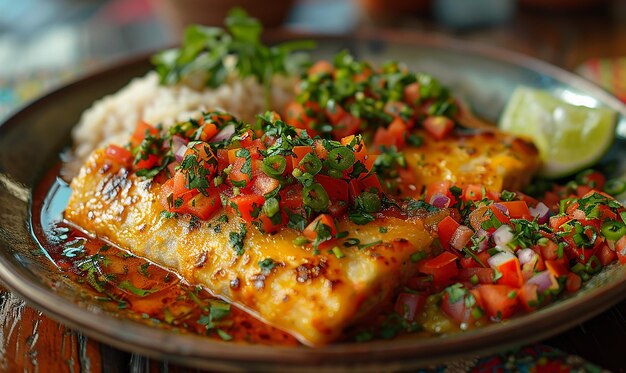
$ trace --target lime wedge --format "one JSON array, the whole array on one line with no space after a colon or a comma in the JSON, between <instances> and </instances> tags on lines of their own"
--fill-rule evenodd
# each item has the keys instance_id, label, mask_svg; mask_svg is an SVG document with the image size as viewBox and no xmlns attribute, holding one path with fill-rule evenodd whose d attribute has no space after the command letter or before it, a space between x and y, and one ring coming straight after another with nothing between
<instances>
[{"instance_id":1,"label":"lime wedge","mask_svg":"<svg viewBox=\"0 0 626 373\"><path fill-rule=\"evenodd\" d=\"M529 137L535 144L539 150L543 165L538 174L545 177L554 178L566 176L593 165L603 156L612 144L615 134L615 113L609 109L601 108L591 108L572 105L552 96L548 92L519 86L514 92L509 101L500 120L499 127L503 130L517 135Z\"/></svg>"}]
</instances>

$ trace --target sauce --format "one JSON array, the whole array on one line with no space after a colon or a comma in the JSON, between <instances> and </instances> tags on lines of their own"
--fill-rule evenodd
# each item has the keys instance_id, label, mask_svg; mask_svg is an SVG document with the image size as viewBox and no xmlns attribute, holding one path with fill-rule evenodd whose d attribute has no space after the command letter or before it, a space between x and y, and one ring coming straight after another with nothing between
<instances>
[{"instance_id":1,"label":"sauce","mask_svg":"<svg viewBox=\"0 0 626 373\"><path fill-rule=\"evenodd\" d=\"M187 284L176 274L118 247L99 239L91 237L63 220L63 213L71 191L68 184L58 177L58 166L47 174L37 188L33 197L33 233L41 246L43 256L47 258L64 274L83 287L86 293L101 304L102 308L124 318L148 325L178 332L205 335L209 338L247 343L294 346L299 344L295 338L252 317L244 311L213 296L200 287Z\"/></svg>"}]
</instances>

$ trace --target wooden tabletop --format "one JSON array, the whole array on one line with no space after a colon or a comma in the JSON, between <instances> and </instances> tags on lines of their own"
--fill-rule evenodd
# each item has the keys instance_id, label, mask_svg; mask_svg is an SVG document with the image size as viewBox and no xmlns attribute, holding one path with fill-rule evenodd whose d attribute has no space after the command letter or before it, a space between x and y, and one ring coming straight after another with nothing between
<instances>
[{"instance_id":1,"label":"wooden tabletop","mask_svg":"<svg viewBox=\"0 0 626 373\"><path fill-rule=\"evenodd\" d=\"M589 58L626 56L626 2L614 1L612 7L576 13L558 12L549 13L523 10L509 23L494 27L474 29L470 31L456 31L435 25L426 18L414 19L410 17L399 26L409 29L433 30L457 37L515 50L550 62L572 71ZM191 372L196 370L173 365L119 350L86 337L78 332L67 328L29 307L17 296L0 288L0 370L10 372L24 371L29 372L155 372L160 371ZM604 368L618 372L626 370L626 300L616 306L596 317L566 332L542 342L571 354L578 355Z\"/></svg>"}]
</instances>

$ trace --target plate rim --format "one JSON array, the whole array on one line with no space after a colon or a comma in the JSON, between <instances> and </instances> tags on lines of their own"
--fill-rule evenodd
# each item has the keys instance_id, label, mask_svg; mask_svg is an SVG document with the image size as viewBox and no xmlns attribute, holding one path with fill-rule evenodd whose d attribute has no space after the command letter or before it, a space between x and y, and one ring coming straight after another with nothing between
<instances>
[{"instance_id":1,"label":"plate rim","mask_svg":"<svg viewBox=\"0 0 626 373\"><path fill-rule=\"evenodd\" d=\"M318 348L249 345L225 343L187 334L177 334L104 314L96 314L74 303L42 284L33 282L23 274L24 268L14 268L13 264L3 253L0 257L0 280L12 291L51 318L76 329L93 338L128 351L135 351L158 358L166 358L187 365L230 368L244 364L273 364L279 361L289 367L313 366L330 360L340 365L349 366L394 361L401 362L428 363L451 357L462 357L486 352L496 345L500 348L531 342L559 333L608 309L626 296L626 278L603 285L582 296L563 300L539 311L499 324L451 336L420 339L401 339L363 343L340 343ZM620 113L622 118L626 118L626 107L617 99L590 81L548 63L516 52L430 33L381 30L374 32L362 32L351 35L331 36L327 35L293 34L288 37L369 41L374 40L451 50L485 57L528 69L554 78L586 93ZM22 105L0 124L0 132L19 124L20 115L72 88L93 84L103 76L126 69L135 64L144 64L151 53L146 53L103 66ZM557 326L551 324L542 332L524 336L523 326L532 323L544 325L550 316L565 313L569 319ZM28 204L28 224L32 218L32 194ZM470 351L462 350L473 340L476 345ZM590 299L600 299L593 302L593 306L588 304Z\"/></svg>"}]
</instances>

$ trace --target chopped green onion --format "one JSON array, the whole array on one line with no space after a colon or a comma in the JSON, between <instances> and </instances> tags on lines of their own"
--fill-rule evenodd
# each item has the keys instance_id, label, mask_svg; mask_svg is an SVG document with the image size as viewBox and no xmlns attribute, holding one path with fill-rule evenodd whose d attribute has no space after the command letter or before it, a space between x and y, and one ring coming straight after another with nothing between
<instances>
[{"instance_id":1,"label":"chopped green onion","mask_svg":"<svg viewBox=\"0 0 626 373\"><path fill-rule=\"evenodd\" d=\"M355 161L355 157L354 152L350 149L344 146L333 149L329 152L327 161L326 162L329 168L341 171L347 170L349 168L353 165Z\"/></svg>"},{"instance_id":2,"label":"chopped green onion","mask_svg":"<svg viewBox=\"0 0 626 373\"><path fill-rule=\"evenodd\" d=\"M341 249L337 246L336 246L332 248L331 252L339 259L344 258L345 256L345 255Z\"/></svg>"},{"instance_id":3,"label":"chopped green onion","mask_svg":"<svg viewBox=\"0 0 626 373\"><path fill-rule=\"evenodd\" d=\"M270 198L265 201L265 202L262 209L265 214L270 218L277 214L280 210L280 207L279 202L277 198Z\"/></svg>"},{"instance_id":4,"label":"chopped green onion","mask_svg":"<svg viewBox=\"0 0 626 373\"><path fill-rule=\"evenodd\" d=\"M602 265L599 259L595 255L590 257L588 262L587 263L585 268L587 273L591 275L598 273L602 269Z\"/></svg>"},{"instance_id":5,"label":"chopped green onion","mask_svg":"<svg viewBox=\"0 0 626 373\"><path fill-rule=\"evenodd\" d=\"M302 246L308 244L310 241L306 238L302 236L298 236L300 237L296 237L293 241L293 244L297 246Z\"/></svg>"},{"instance_id":6,"label":"chopped green onion","mask_svg":"<svg viewBox=\"0 0 626 373\"><path fill-rule=\"evenodd\" d=\"M602 225L601 230L602 235L607 239L612 241L616 241L623 237L626 233L626 224L619 221L607 221Z\"/></svg>"},{"instance_id":7,"label":"chopped green onion","mask_svg":"<svg viewBox=\"0 0 626 373\"><path fill-rule=\"evenodd\" d=\"M276 179L282 176L286 169L286 161L284 157L280 155L274 155L263 159L262 165L262 170L266 175Z\"/></svg>"},{"instance_id":8,"label":"chopped green onion","mask_svg":"<svg viewBox=\"0 0 626 373\"><path fill-rule=\"evenodd\" d=\"M570 204L576 199L574 198L565 198L559 202L559 214L561 214L565 213Z\"/></svg>"},{"instance_id":9,"label":"chopped green onion","mask_svg":"<svg viewBox=\"0 0 626 373\"><path fill-rule=\"evenodd\" d=\"M471 284L473 285L477 285L479 282L478 276L475 274L473 274L470 278L470 280L469 278Z\"/></svg>"}]
</instances>

